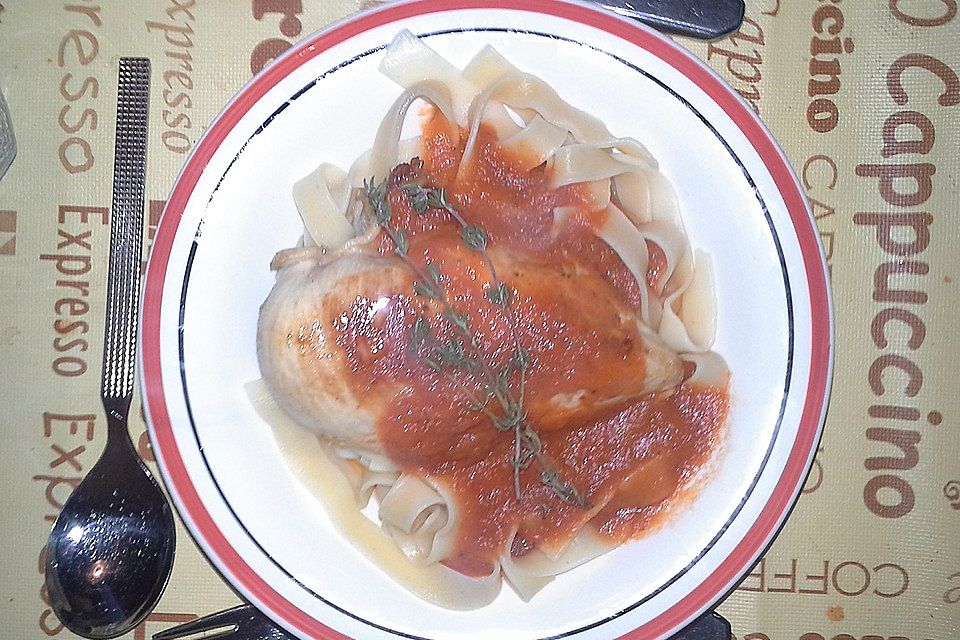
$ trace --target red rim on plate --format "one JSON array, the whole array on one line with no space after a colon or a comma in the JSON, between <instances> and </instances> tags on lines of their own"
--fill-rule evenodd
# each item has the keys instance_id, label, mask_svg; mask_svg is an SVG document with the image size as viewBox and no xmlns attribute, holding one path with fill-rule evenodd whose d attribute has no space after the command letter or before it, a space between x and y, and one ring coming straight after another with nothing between
<instances>
[{"instance_id":1,"label":"red rim on plate","mask_svg":"<svg viewBox=\"0 0 960 640\"><path fill-rule=\"evenodd\" d=\"M545 14L595 28L637 46L682 73L717 104L739 128L764 163L786 205L795 230L807 281L811 317L810 372L798 431L778 484L747 534L709 576L660 615L623 637L637 639L660 637L681 628L722 597L751 566L775 536L794 503L811 464L824 417L831 376L832 350L832 317L826 272L818 234L797 179L780 150L752 110L703 63L665 37L603 10L559 0L414 0L352 17L306 39L271 64L236 96L208 129L185 166L171 194L153 245L144 292L141 355L144 394L154 447L167 484L177 500L182 516L191 523L193 534L224 573L271 617L307 637L319 639L345 638L284 598L250 567L224 536L192 483L177 443L165 401L161 370L161 314L163 287L174 241L184 211L200 177L216 150L250 108L283 78L319 54L363 32L404 19L439 12L467 9L498 9Z\"/></svg>"}]
</instances>

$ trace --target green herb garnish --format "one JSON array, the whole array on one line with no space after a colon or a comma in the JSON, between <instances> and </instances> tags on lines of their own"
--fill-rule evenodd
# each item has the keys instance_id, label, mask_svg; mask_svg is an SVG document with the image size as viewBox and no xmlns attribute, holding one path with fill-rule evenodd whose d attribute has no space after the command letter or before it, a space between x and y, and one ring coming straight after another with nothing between
<instances>
[{"instance_id":1,"label":"green herb garnish","mask_svg":"<svg viewBox=\"0 0 960 640\"><path fill-rule=\"evenodd\" d=\"M409 257L409 242L404 231L391 225L391 211L386 180L379 182L372 178L363 182L362 192L373 217L395 245L394 251L415 274L414 291L417 295L436 301L444 308L441 314L458 335L442 340L426 317L417 316L407 346L430 369L452 381L465 396L469 410L483 413L497 430L513 433L513 449L510 461L513 471L515 497L521 499L520 472L535 463L541 468L540 479L563 502L583 508L590 506L581 492L562 478L557 470L549 466L543 455L541 439L529 424L524 406L524 395L527 373L531 363L531 354L520 344L516 312L509 287L499 277L487 250L489 237L482 227L469 224L451 204L444 189L431 188L409 182L400 187L415 212L421 215L431 209L446 212L460 225L460 236L465 245L480 254L489 273L491 285L483 294L489 302L503 309L511 330L512 352L507 363L498 367L481 351L479 337L470 326L468 316L454 308L447 296L439 268L429 262L423 269ZM465 373L480 391L476 391L461 381L456 372Z\"/></svg>"}]
</instances>

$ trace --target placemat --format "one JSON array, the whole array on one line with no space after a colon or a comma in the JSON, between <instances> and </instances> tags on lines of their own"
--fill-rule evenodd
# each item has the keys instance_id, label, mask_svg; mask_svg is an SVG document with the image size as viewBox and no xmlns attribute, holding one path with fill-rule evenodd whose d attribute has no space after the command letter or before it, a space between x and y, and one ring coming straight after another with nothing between
<instances>
[{"instance_id":1,"label":"placemat","mask_svg":"<svg viewBox=\"0 0 960 640\"><path fill-rule=\"evenodd\" d=\"M956 374L960 337L954 333L958 296L960 221L960 19L956 0L749 0L742 30L713 43L678 40L720 73L761 116L798 172L817 220L832 274L837 338L835 380L825 434L801 500L773 547L720 607L739 640L949 640L960 637L960 401ZM363 7L356 0L1 0L0 5L0 89L8 102L19 153L0 185L0 477L2 485L0 638L72 638L51 613L43 586L43 549L49 529L67 495L99 455L107 429L98 398L106 275L117 61L122 56L148 56L153 68L147 191L149 242L172 183L197 138L226 101L256 72L300 37ZM144 624L125 638L141 640L162 629L235 604L239 599L211 568L181 526L174 574L162 600ZM132 430L142 456L151 460L142 418Z\"/></svg>"}]
</instances>

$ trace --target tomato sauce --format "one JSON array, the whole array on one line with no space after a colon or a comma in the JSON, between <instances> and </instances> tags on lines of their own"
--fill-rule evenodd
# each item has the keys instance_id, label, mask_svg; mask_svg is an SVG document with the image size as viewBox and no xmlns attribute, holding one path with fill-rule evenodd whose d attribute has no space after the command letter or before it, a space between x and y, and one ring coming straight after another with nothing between
<instances>
[{"instance_id":1,"label":"tomato sauce","mask_svg":"<svg viewBox=\"0 0 960 640\"><path fill-rule=\"evenodd\" d=\"M349 330L338 335L339 346L349 358L358 396L382 392L387 407L376 424L380 441L393 462L405 471L429 475L459 497L460 524L454 556L445 563L467 575L488 575L515 530L512 552L520 556L539 544L560 543L587 525L616 544L640 536L676 502L718 442L728 406L727 386L707 387L684 383L672 389L639 397L628 393L634 380L644 375L643 361L624 356L641 348L635 328L620 326L623 309L637 310L640 289L621 259L594 233L604 214L588 210L586 197L574 186L552 188L543 166L530 170L498 145L492 132L482 127L473 163L461 167L463 140L455 144L444 120L436 115L425 120L420 162L396 168L389 183L391 223L409 238L408 254L422 276L430 267L438 271L450 304L465 317L477 338L475 348L497 371L515 354L514 336L532 358L524 377L528 422L541 440L543 460L585 498L581 506L561 500L541 479L541 465L531 464L519 472L520 500L515 493L514 433L497 429L472 403L485 391L476 379L459 370L440 374L421 358L410 343L416 317L425 318L443 341L456 334L437 301L412 293L417 273L411 268L408 290L383 300L357 298L330 312L350 319ZM499 269L497 275L514 293L511 313L483 297L494 281L484 255L463 245L460 224L446 212L432 208L417 214L402 187L411 181L433 188L445 187L448 201L467 223L485 229L487 251ZM648 284L655 288L667 267L662 249L649 242ZM558 231L553 212L556 207L572 207L576 213ZM382 231L377 243L384 255L394 252L395 244ZM590 394L600 389L607 396L593 403ZM518 386L518 373L512 373L510 383ZM568 407L555 399L571 397Z\"/></svg>"}]
</instances>

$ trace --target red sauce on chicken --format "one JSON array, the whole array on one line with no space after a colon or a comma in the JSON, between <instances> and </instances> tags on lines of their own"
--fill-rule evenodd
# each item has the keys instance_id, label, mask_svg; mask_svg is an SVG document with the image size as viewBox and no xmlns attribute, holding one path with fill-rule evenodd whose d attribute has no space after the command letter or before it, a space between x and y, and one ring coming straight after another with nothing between
<instances>
[{"instance_id":1,"label":"red sauce on chicken","mask_svg":"<svg viewBox=\"0 0 960 640\"><path fill-rule=\"evenodd\" d=\"M556 542L587 525L617 543L641 536L677 500L717 443L728 408L727 386L707 387L687 384L637 398L629 393L633 381L645 374L642 364L623 355L638 350L639 334L621 321L621 309L636 309L640 299L638 284L615 252L594 234L604 214L588 210L586 196L575 186L552 188L543 166L524 171L520 159L499 146L492 131L481 127L474 163L461 168L462 143L454 144L445 120L436 114L425 121L420 163L395 168L388 187L392 225L406 233L409 257L425 272L429 265L439 271L448 298L477 337L475 348L497 371L509 362L518 340L531 359L523 381L528 421L541 440L543 464L530 464L519 472L520 500L515 493L514 434L498 430L474 402L483 389L462 372L438 373L409 344L416 316L427 318L443 340L455 333L436 302L414 294L415 271L410 270L410 288L384 302L359 298L330 313L351 318L336 339L349 360L357 396L379 393L390 380L389 399L377 425L379 438L392 461L405 471L431 476L458 495L461 515L455 554L445 563L467 575L488 575L515 530L512 552L520 556L539 544ZM444 211L432 208L417 214L402 187L412 181L433 188L444 188L449 202L468 224L484 228L488 252L509 268L496 274L513 291L513 316L484 297L493 280L483 254L464 246L460 224ZM563 500L540 478L545 463L584 497L582 505ZM667 266L660 246L647 242L650 256L647 279L654 288ZM576 211L558 232L554 223L554 208L563 206ZM394 252L394 242L383 231L377 241L384 255ZM603 401L592 402L590 393L604 392Z\"/></svg>"}]
</instances>

